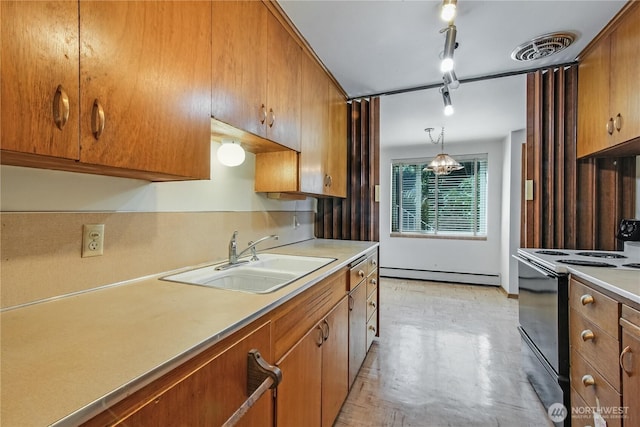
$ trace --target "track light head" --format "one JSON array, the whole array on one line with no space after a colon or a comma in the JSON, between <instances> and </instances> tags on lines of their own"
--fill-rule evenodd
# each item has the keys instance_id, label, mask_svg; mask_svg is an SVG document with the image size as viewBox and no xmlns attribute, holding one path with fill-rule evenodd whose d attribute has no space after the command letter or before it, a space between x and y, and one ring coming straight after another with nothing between
<instances>
[{"instance_id":1,"label":"track light head","mask_svg":"<svg viewBox=\"0 0 640 427\"><path fill-rule=\"evenodd\" d=\"M440 16L442 20L449 22L455 18L457 7L457 0L444 0L441 8L441 12Z\"/></svg>"},{"instance_id":2,"label":"track light head","mask_svg":"<svg viewBox=\"0 0 640 427\"><path fill-rule=\"evenodd\" d=\"M440 68L443 73L453 70L454 64L453 60L454 52L457 46L456 40L457 32L456 25L451 24L442 31L446 34L445 38L445 42L442 60Z\"/></svg>"},{"instance_id":3,"label":"track light head","mask_svg":"<svg viewBox=\"0 0 640 427\"><path fill-rule=\"evenodd\" d=\"M450 116L454 113L454 109L452 104L451 97L449 91L449 89L447 85L443 85L440 90L441 93L443 98L444 108L444 112L445 116Z\"/></svg>"},{"instance_id":4,"label":"track light head","mask_svg":"<svg viewBox=\"0 0 640 427\"><path fill-rule=\"evenodd\" d=\"M454 90L458 88L460 84L455 72L452 68L450 71L444 73L443 78L444 84L449 88Z\"/></svg>"}]
</instances>

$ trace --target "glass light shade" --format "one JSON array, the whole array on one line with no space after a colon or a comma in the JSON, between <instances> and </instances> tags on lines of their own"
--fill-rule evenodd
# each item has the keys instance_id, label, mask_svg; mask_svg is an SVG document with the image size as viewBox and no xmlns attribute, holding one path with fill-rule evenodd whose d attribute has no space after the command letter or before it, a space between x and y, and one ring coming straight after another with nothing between
<instances>
[{"instance_id":1,"label":"glass light shade","mask_svg":"<svg viewBox=\"0 0 640 427\"><path fill-rule=\"evenodd\" d=\"M437 175L447 175L453 171L462 169L464 167L454 159L447 154L441 153L436 156L425 169L429 171L433 171Z\"/></svg>"},{"instance_id":2,"label":"glass light shade","mask_svg":"<svg viewBox=\"0 0 640 427\"><path fill-rule=\"evenodd\" d=\"M449 22L450 21L455 17L456 13L456 5L455 0L453 1L449 1L445 0L445 1L442 7L440 16L442 20Z\"/></svg>"},{"instance_id":3,"label":"glass light shade","mask_svg":"<svg viewBox=\"0 0 640 427\"><path fill-rule=\"evenodd\" d=\"M240 143L232 142L223 142L221 146L217 149L217 155L218 159L223 165L231 167L237 166L243 163L245 159L245 152Z\"/></svg>"}]
</instances>

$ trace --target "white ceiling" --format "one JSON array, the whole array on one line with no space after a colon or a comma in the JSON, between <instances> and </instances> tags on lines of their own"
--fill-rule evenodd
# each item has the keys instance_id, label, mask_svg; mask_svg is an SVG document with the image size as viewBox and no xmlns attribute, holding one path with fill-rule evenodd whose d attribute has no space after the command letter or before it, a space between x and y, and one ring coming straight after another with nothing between
<instances>
[{"instance_id":1,"label":"white ceiling","mask_svg":"<svg viewBox=\"0 0 640 427\"><path fill-rule=\"evenodd\" d=\"M304 37L351 98L441 83L442 76L439 69L439 55L444 45L444 35L438 32L447 25L438 17L441 1L432 0L416 1L358 1L278 0L282 7ZM621 8L625 2L610 0L533 1L525 0L499 1L458 0L458 15L455 20L459 46L455 52L455 70L460 80L534 68L573 61L579 53ZM383 96L381 100L381 142L382 146L419 144L426 140L424 128L445 126L447 142L504 138L510 131L525 128L525 76L510 77L463 84L450 94L456 113L444 119L442 99L437 89ZM516 46L540 35L555 31L571 31L578 37L573 45L556 55L531 62L516 62L509 57Z\"/></svg>"}]
</instances>

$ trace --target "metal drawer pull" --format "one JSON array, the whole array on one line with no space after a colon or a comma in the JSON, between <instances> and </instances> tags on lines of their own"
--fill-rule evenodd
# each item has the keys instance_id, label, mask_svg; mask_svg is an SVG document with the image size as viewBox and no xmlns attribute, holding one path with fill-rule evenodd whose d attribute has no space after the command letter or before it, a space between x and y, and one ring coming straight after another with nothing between
<instances>
[{"instance_id":1,"label":"metal drawer pull","mask_svg":"<svg viewBox=\"0 0 640 427\"><path fill-rule=\"evenodd\" d=\"M591 386L595 386L595 382L594 378L590 375L584 375L582 378L582 382L585 387Z\"/></svg>"},{"instance_id":2,"label":"metal drawer pull","mask_svg":"<svg viewBox=\"0 0 640 427\"><path fill-rule=\"evenodd\" d=\"M68 120L70 109L69 102L69 98L66 92L63 87L59 85L56 90L54 97L53 104L53 116L55 124L58 129L62 130Z\"/></svg>"},{"instance_id":3,"label":"metal drawer pull","mask_svg":"<svg viewBox=\"0 0 640 427\"><path fill-rule=\"evenodd\" d=\"M318 324L317 328L319 329L320 333L319 339L316 343L318 347L322 346L323 342L325 339L325 334L324 329L322 326L322 324Z\"/></svg>"},{"instance_id":4,"label":"metal drawer pull","mask_svg":"<svg viewBox=\"0 0 640 427\"><path fill-rule=\"evenodd\" d=\"M278 367L268 364L261 356L258 350L252 349L248 354L247 379L247 392L248 398L231 416L221 427L231 427L236 425L262 395L269 389L276 389L282 379L282 372Z\"/></svg>"},{"instance_id":5,"label":"metal drawer pull","mask_svg":"<svg viewBox=\"0 0 640 427\"><path fill-rule=\"evenodd\" d=\"M372 260L371 264L375 267L377 266L377 262L376 260Z\"/></svg>"},{"instance_id":6,"label":"metal drawer pull","mask_svg":"<svg viewBox=\"0 0 640 427\"><path fill-rule=\"evenodd\" d=\"M354 298L350 295L349 294L348 301L348 305L349 311L352 311L354 307Z\"/></svg>"},{"instance_id":7,"label":"metal drawer pull","mask_svg":"<svg viewBox=\"0 0 640 427\"><path fill-rule=\"evenodd\" d=\"M92 128L92 132L96 140L98 140L102 134L105 126L105 115L104 110L97 98L94 102L92 110L92 123L91 121Z\"/></svg>"},{"instance_id":8,"label":"metal drawer pull","mask_svg":"<svg viewBox=\"0 0 640 427\"><path fill-rule=\"evenodd\" d=\"M588 330L583 330L581 334L581 337L583 341L592 340L596 339L594 334L591 330L587 329Z\"/></svg>"},{"instance_id":9,"label":"metal drawer pull","mask_svg":"<svg viewBox=\"0 0 640 427\"><path fill-rule=\"evenodd\" d=\"M266 108L264 104L262 104L260 108L260 115L259 113L260 119L259 117L260 124L264 124L266 120L267 116L267 113Z\"/></svg>"},{"instance_id":10,"label":"metal drawer pull","mask_svg":"<svg viewBox=\"0 0 640 427\"><path fill-rule=\"evenodd\" d=\"M323 334L323 337L324 341L327 341L328 337L329 339L330 331L330 326L327 320L323 320L323 324L326 325L326 334Z\"/></svg>"},{"instance_id":11,"label":"metal drawer pull","mask_svg":"<svg viewBox=\"0 0 640 427\"><path fill-rule=\"evenodd\" d=\"M626 346L622 351L619 358L620 367L622 368L624 372L628 374L632 374L632 370L625 367L625 361L628 360L631 362L633 352L632 351L630 346ZM628 353L629 357L625 359L625 357Z\"/></svg>"},{"instance_id":12,"label":"metal drawer pull","mask_svg":"<svg viewBox=\"0 0 640 427\"><path fill-rule=\"evenodd\" d=\"M270 120L268 124L269 127L272 128L274 124L276 118L273 109L270 109L269 112Z\"/></svg>"},{"instance_id":13,"label":"metal drawer pull","mask_svg":"<svg viewBox=\"0 0 640 427\"><path fill-rule=\"evenodd\" d=\"M377 285L377 280L375 279L371 279L370 282L372 285Z\"/></svg>"},{"instance_id":14,"label":"metal drawer pull","mask_svg":"<svg viewBox=\"0 0 640 427\"><path fill-rule=\"evenodd\" d=\"M369 305L370 304L373 308L376 308L376 304L375 301L370 301Z\"/></svg>"},{"instance_id":15,"label":"metal drawer pull","mask_svg":"<svg viewBox=\"0 0 640 427\"><path fill-rule=\"evenodd\" d=\"M620 113L618 113L614 121L614 124L617 131L620 132L622 125L622 118Z\"/></svg>"},{"instance_id":16,"label":"metal drawer pull","mask_svg":"<svg viewBox=\"0 0 640 427\"><path fill-rule=\"evenodd\" d=\"M614 123L612 118L610 118L607 123L606 130L607 128L607 133L610 135L612 135L614 131Z\"/></svg>"},{"instance_id":17,"label":"metal drawer pull","mask_svg":"<svg viewBox=\"0 0 640 427\"><path fill-rule=\"evenodd\" d=\"M376 329L373 325L369 325L368 329L374 332L375 334L376 330Z\"/></svg>"},{"instance_id":18,"label":"metal drawer pull","mask_svg":"<svg viewBox=\"0 0 640 427\"><path fill-rule=\"evenodd\" d=\"M325 175L324 184L325 187L331 187L332 185L332 177L329 175Z\"/></svg>"},{"instance_id":19,"label":"metal drawer pull","mask_svg":"<svg viewBox=\"0 0 640 427\"><path fill-rule=\"evenodd\" d=\"M358 272L358 276L360 277L364 277L365 276L365 272L363 270L359 270Z\"/></svg>"},{"instance_id":20,"label":"metal drawer pull","mask_svg":"<svg viewBox=\"0 0 640 427\"><path fill-rule=\"evenodd\" d=\"M582 305L594 304L594 300L593 296L589 294L584 294L586 295L581 296L580 301Z\"/></svg>"}]
</instances>

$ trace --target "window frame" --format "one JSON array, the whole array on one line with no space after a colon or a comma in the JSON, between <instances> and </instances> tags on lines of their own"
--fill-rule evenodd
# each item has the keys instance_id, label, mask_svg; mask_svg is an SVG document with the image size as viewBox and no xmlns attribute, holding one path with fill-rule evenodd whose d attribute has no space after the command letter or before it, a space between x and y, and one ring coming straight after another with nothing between
<instances>
[{"instance_id":1,"label":"window frame","mask_svg":"<svg viewBox=\"0 0 640 427\"><path fill-rule=\"evenodd\" d=\"M457 240L487 240L488 235L489 213L488 205L489 193L489 153L478 153L476 154L456 155L455 159L461 163L473 161L476 166L475 192L473 212L477 211L480 198L478 197L480 190L478 180L479 162L485 161L485 168L486 182L484 183L485 193L484 232L479 234L477 231L471 232L462 232L458 233L450 231L440 231L436 228L433 232L412 230L408 231L403 231L403 216L398 217L398 230L393 232L394 218L394 210L398 210L399 213L404 211L402 203L403 196L400 198L398 207L394 207L396 198L393 197L396 190L394 187L394 167L400 165L410 166L411 165L422 165L426 166L435 157L426 157L403 159L392 159L390 166L390 213L390 237L418 238L442 239ZM438 201L439 185L435 187L436 197ZM401 184L402 179L399 179L396 185ZM436 215L436 223L438 220L438 215Z\"/></svg>"}]
</instances>

